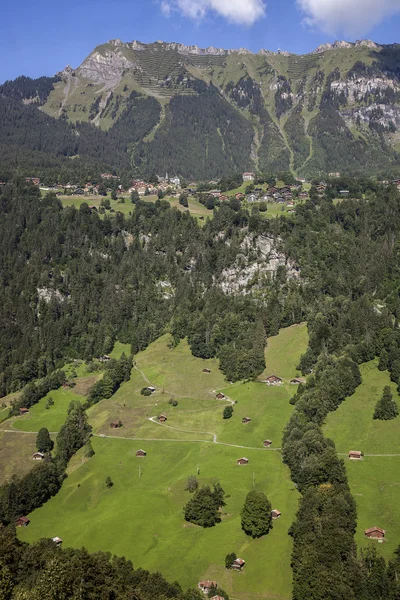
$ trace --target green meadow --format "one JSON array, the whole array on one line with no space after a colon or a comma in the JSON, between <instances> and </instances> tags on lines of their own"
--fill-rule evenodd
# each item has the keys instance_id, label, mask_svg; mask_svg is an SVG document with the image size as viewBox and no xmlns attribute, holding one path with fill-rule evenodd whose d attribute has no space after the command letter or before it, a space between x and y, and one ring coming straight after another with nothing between
<instances>
[{"instance_id":1,"label":"green meadow","mask_svg":"<svg viewBox=\"0 0 400 600\"><path fill-rule=\"evenodd\" d=\"M31 457L36 450L36 435L10 431L6 424L1 425L8 431L0 430L0 485L4 483L14 475L23 475L30 471L34 463Z\"/></svg>"},{"instance_id":2,"label":"green meadow","mask_svg":"<svg viewBox=\"0 0 400 600\"><path fill-rule=\"evenodd\" d=\"M242 455L237 449L207 444L188 442L150 442L140 444L127 440L93 438L92 442L96 455L71 473L56 497L30 515L31 524L19 532L20 539L32 541L42 537L62 537L64 546L87 547L89 551L104 550L132 559L135 566L161 572L171 581L178 580L184 587L195 586L202 577L216 579L234 598L291 598L291 579L290 564L291 542L288 531L295 514L298 498L287 469L282 463L279 453L248 451L249 465L239 468L235 461ZM182 509L191 495L183 490L187 477L198 470L200 483L211 484L214 479L219 479L228 496L220 524L210 529L203 529L184 522ZM240 526L240 512L246 495L253 487L253 476L255 489L264 491L282 515L268 535L258 540L252 540L243 533ZM247 562L244 571L238 574L226 571L224 567L224 557L233 550ZM135 458L135 451L141 447L147 451L146 459ZM110 474L114 485L110 490L106 488L105 479Z\"/></svg>"},{"instance_id":3,"label":"green meadow","mask_svg":"<svg viewBox=\"0 0 400 600\"><path fill-rule=\"evenodd\" d=\"M367 454L387 454L400 453L400 417L390 421L373 420L373 414L376 403L383 393L383 389L387 384L391 387L394 397L400 406L400 398L396 389L396 384L390 382L389 372L380 372L377 367L377 360L373 360L360 366L362 383L357 389L354 395L346 399L336 411L327 417L324 429L326 435L334 440L338 453L346 453L350 450L360 450Z\"/></svg>"},{"instance_id":4,"label":"green meadow","mask_svg":"<svg viewBox=\"0 0 400 600\"><path fill-rule=\"evenodd\" d=\"M39 431L41 427L46 427L49 431L54 433L58 432L65 421L67 414L68 407L72 401L83 401L82 396L75 393L72 389L64 388L60 388L50 392L35 405L31 407L28 414L16 417L13 423L13 428L22 431ZM46 410L46 405L49 397L53 398L54 404Z\"/></svg>"},{"instance_id":5,"label":"green meadow","mask_svg":"<svg viewBox=\"0 0 400 600\"><path fill-rule=\"evenodd\" d=\"M130 381L123 384L114 396L90 408L88 412L94 435L92 442L96 454L88 461L81 450L71 462L68 477L58 495L30 515L30 527L17 531L22 540L32 541L42 537L60 536L65 546L85 546L90 550L105 550L132 559L134 565L161 572L170 580L178 580L184 587L195 586L201 578L214 578L237 600L270 599L289 599L291 595L291 539L288 532L297 508L298 494L282 461L279 449L283 429L292 409L289 400L294 391L287 381L297 374L296 365L307 344L307 330L305 324L281 331L279 335L269 339L266 352L267 372L282 376L285 385L270 388L259 381L229 384L219 370L217 359L205 360L193 357L185 339L174 349L169 349L170 336L165 335L135 357L136 364ZM184 522L182 509L190 496L184 489L187 478L197 472L200 484L211 484L215 478L220 481L227 495L221 523L212 529L203 529ZM282 515L268 535L256 541L247 537L240 528L240 513L246 494L254 487L266 494ZM228 552L235 552L247 562L242 573L234 573L224 568L224 558ZM222 418L223 407L235 401L233 417L227 421ZM157 388L151 396L142 396L140 390L150 384ZM164 412L168 419L164 426L150 420ZM242 455L249 459L248 466L240 467L235 463ZM145 459L136 458L135 453L141 447L148 453ZM119 429L110 429L110 423L120 419L124 425ZM267 437L273 440L272 449L264 449L262 443ZM107 476L111 476L114 486L109 490L104 483ZM216 400L216 392L222 390L228 399ZM252 419L248 425L242 424L243 415ZM119 345L114 352L127 351ZM174 407L168 402L172 399L179 404Z\"/></svg>"},{"instance_id":6,"label":"green meadow","mask_svg":"<svg viewBox=\"0 0 400 600\"><path fill-rule=\"evenodd\" d=\"M382 555L390 557L400 543L400 417L390 421L373 420L373 414L376 402L381 397L384 386L389 385L400 407L400 399L396 389L396 385L391 382L388 372L380 372L377 367L377 359L360 366L362 382L352 397L346 399L336 411L328 416L324 428L325 434L335 441L337 451L344 455L351 491L357 504L358 520L356 539L359 546L374 544ZM383 527L386 531L385 541L380 545L374 540L365 539L364 530L373 526ZM365 455L363 461L351 461L345 458L349 450L362 450Z\"/></svg>"}]
</instances>

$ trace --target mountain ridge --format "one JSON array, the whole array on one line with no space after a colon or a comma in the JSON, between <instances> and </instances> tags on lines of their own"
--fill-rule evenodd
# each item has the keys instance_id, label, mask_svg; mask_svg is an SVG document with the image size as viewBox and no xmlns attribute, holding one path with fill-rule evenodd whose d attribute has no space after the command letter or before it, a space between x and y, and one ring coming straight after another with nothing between
<instances>
[{"instance_id":1,"label":"mountain ridge","mask_svg":"<svg viewBox=\"0 0 400 600\"><path fill-rule=\"evenodd\" d=\"M55 77L36 80L19 78L0 87L3 102L18 101L18 110L27 111L27 106L69 126L65 135L79 137L72 155L70 140L61 155L96 158L96 144L102 147L101 155L113 169L130 168L132 173L143 177L156 173L174 172L189 179L213 179L233 172L251 170L266 173L291 170L300 176L311 177L331 172L400 175L400 44L380 45L370 40L324 44L308 55L294 55L286 52L227 50L212 47L205 49L172 42L143 43L136 41L126 43L116 39L96 47L76 69L68 66ZM14 134L5 112L6 125L0 131L7 142ZM43 118L37 126L44 127ZM32 112L30 118L39 121Z\"/></svg>"}]
</instances>

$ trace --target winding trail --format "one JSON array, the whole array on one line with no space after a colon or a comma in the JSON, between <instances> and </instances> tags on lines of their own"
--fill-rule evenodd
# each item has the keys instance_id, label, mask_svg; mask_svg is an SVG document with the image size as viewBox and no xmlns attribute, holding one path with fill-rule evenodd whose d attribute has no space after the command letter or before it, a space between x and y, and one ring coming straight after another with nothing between
<instances>
[{"instance_id":1,"label":"winding trail","mask_svg":"<svg viewBox=\"0 0 400 600\"><path fill-rule=\"evenodd\" d=\"M165 393L177 398L184 398L188 399L199 400L199 398L197 397L186 395L180 395L166 389L162 388ZM139 372L147 384L157 389L157 387L152 383L141 369L135 364L133 368ZM234 405L235 401L226 396L221 400L215 399L218 401L224 402L228 404ZM217 393L217 390L212 390L213 393Z\"/></svg>"}]
</instances>

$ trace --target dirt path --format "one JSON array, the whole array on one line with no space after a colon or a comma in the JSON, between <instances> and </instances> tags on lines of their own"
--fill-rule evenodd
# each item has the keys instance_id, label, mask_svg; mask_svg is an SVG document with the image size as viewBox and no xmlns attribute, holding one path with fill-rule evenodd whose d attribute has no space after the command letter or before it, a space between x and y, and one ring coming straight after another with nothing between
<instances>
[{"instance_id":1,"label":"dirt path","mask_svg":"<svg viewBox=\"0 0 400 600\"><path fill-rule=\"evenodd\" d=\"M200 398L186 395L180 395L166 389L162 388L165 393L170 395L176 398L184 398L189 399L198 400ZM139 372L147 384L157 389L157 387L150 381L142 370L135 364L133 368ZM228 404L234 405L235 401L226 396L223 400L215 399ZM212 393L218 394L218 390L212 390Z\"/></svg>"},{"instance_id":2,"label":"dirt path","mask_svg":"<svg viewBox=\"0 0 400 600\"><path fill-rule=\"evenodd\" d=\"M400 454L365 454L362 456L367 457L400 457ZM348 453L338 453L338 456L343 456L348 457Z\"/></svg>"}]
</instances>

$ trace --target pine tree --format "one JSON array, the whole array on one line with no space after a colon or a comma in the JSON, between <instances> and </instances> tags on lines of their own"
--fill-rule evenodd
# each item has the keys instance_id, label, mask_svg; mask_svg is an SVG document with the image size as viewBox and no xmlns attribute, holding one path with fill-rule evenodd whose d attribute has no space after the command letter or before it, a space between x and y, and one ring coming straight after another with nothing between
<instances>
[{"instance_id":1,"label":"pine tree","mask_svg":"<svg viewBox=\"0 0 400 600\"><path fill-rule=\"evenodd\" d=\"M46 453L50 452L53 448L54 444L50 437L49 432L47 428L41 428L37 434L36 443L36 447L39 452Z\"/></svg>"},{"instance_id":2,"label":"pine tree","mask_svg":"<svg viewBox=\"0 0 400 600\"><path fill-rule=\"evenodd\" d=\"M263 493L252 490L247 496L241 514L241 520L242 528L247 535L251 535L254 538L260 537L267 534L272 527L271 503Z\"/></svg>"},{"instance_id":3,"label":"pine tree","mask_svg":"<svg viewBox=\"0 0 400 600\"><path fill-rule=\"evenodd\" d=\"M383 371L387 370L389 363L389 357L388 352L384 349L381 350L378 367L379 371Z\"/></svg>"},{"instance_id":4,"label":"pine tree","mask_svg":"<svg viewBox=\"0 0 400 600\"><path fill-rule=\"evenodd\" d=\"M399 410L396 402L393 398L391 390L389 386L385 386L381 399L377 402L374 413L373 418L381 420L390 420L395 418L399 415Z\"/></svg>"},{"instance_id":5,"label":"pine tree","mask_svg":"<svg viewBox=\"0 0 400 600\"><path fill-rule=\"evenodd\" d=\"M236 553L232 552L234 553L229 553L225 558L225 566L228 570L229 569L231 568L233 563L236 559L237 557Z\"/></svg>"}]
</instances>

